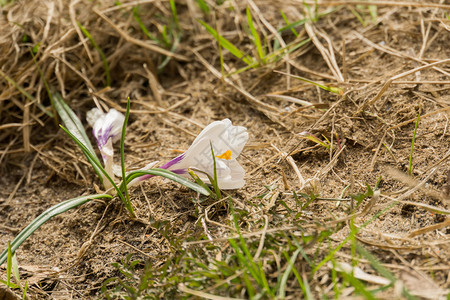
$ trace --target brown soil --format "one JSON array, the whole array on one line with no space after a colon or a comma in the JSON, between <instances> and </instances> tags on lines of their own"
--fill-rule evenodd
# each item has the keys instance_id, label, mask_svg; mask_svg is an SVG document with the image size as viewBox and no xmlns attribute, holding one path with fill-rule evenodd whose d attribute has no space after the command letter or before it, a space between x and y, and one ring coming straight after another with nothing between
<instances>
[{"instance_id":1,"label":"brown soil","mask_svg":"<svg viewBox=\"0 0 450 300\"><path fill-rule=\"evenodd\" d=\"M285 60L229 77L233 85L216 78L208 68L220 69L218 45L195 21L185 3L177 6L183 35L177 51L188 60L174 58L157 78L160 85L156 90L150 89L146 66L151 72L162 58L159 54L128 41L93 10L107 10L109 3L84 1L74 5L77 20L87 28L108 57L113 88L105 90L102 62L98 52L86 41L93 63L82 44L71 50L66 50L80 41L70 20L68 1L47 1L14 2L1 9L0 69L48 107L49 101L29 53L29 46L43 41L37 58L49 84L60 93L83 121L87 110L94 106L93 96L107 106L123 110L128 95L133 103L126 139L126 165L135 169L155 160L166 162L187 148L202 128L212 121L228 118L234 123L248 128L250 139L239 160L247 172L246 187L230 193L258 216L255 206L268 207L270 200L255 198L270 184L288 206L295 207L291 191L300 189L299 178L287 158L292 159L307 183L302 191L314 191L324 198L343 198L367 191L366 184L372 187L379 181L380 194L369 209L357 217L356 225L360 225L423 181L424 185L363 229L357 238L383 263L392 265L391 271L400 277L418 271L441 289L449 288L449 259L448 226L434 229L430 226L449 221L445 215L428 210L417 203L445 210L449 208L448 193L450 182L448 115L450 100L450 62L431 67L426 64L450 58L450 23L443 14L447 9L416 5L379 5L375 22L366 13L367 25L363 26L352 13L353 5L334 6L321 5L318 10L337 9L309 26L319 39L316 44L310 42L289 55L290 73L344 89L343 95L337 95L272 70L287 71ZM99 289L105 280L118 274L112 264L133 252L136 259L151 260L154 266L162 265L173 250L164 233L168 223L173 238L199 237L203 232L194 193L166 180L154 178L133 189L131 193L137 219L130 219L119 200L91 202L54 218L34 233L17 251L22 276L32 285L29 292L31 298L75 298L98 297ZM29 101L2 77L0 103L0 183L0 250L4 249L20 230L46 209L66 199L94 193L97 180L83 155L53 121L33 105L30 111L17 104ZM222 34L250 53L255 49L231 16L237 14L245 21L245 6L242 2L230 16L224 7L217 7L217 22ZM299 19L299 1L255 1L265 19L274 26L281 22L280 9L292 20ZM318 199L310 208L309 223L348 217L348 204ZM130 15L131 7L120 12L105 13L118 26L137 39L144 39ZM170 14L168 3L142 4L141 18L146 21L154 14ZM340 82L324 59L319 43L328 51L332 51L344 81ZM332 143L331 151L304 138L300 134L306 131ZM407 176L412 136L419 111L421 116L415 140L411 176ZM302 106L267 94L284 95L310 102L316 106ZM224 52L227 67L237 69L245 65ZM211 219L224 225L229 218L225 211L218 210ZM218 238L230 234L223 227L211 225L211 233ZM348 235L348 225L331 237L337 244ZM282 37L288 43L296 39L288 30ZM394 77L421 66L427 67L402 77ZM306 38L310 33L300 26L295 29ZM346 247L337 255L343 258L351 252ZM268 227L291 224L274 220ZM32 125L9 127L4 125L27 122ZM160 108L168 108L183 101L169 112L161 112ZM257 22L269 37L270 31ZM32 40L23 43L24 33ZM76 75L70 66L84 73ZM242 90L251 94L254 98L243 95ZM211 16L205 18L212 25ZM332 43L330 48L324 36Z\"/></svg>"}]
</instances>

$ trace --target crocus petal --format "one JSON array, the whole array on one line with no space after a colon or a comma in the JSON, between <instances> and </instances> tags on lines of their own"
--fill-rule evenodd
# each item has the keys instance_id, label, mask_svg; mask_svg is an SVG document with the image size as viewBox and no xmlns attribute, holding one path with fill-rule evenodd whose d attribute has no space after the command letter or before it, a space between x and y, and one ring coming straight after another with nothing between
<instances>
[{"instance_id":1,"label":"crocus petal","mask_svg":"<svg viewBox=\"0 0 450 300\"><path fill-rule=\"evenodd\" d=\"M97 108L94 108L89 111L88 111L86 115L86 119L89 125L93 128L97 120L103 117L104 113Z\"/></svg>"},{"instance_id":2,"label":"crocus petal","mask_svg":"<svg viewBox=\"0 0 450 300\"><path fill-rule=\"evenodd\" d=\"M110 109L108 113L104 113L100 112L97 108L95 108L88 112L87 117L88 123L90 124L94 123L92 127L93 127L93 133L97 141L98 147L101 149L107 142L110 137L113 143L117 142L120 138L123 124L125 117L123 114L114 109Z\"/></svg>"},{"instance_id":3,"label":"crocus petal","mask_svg":"<svg viewBox=\"0 0 450 300\"><path fill-rule=\"evenodd\" d=\"M219 188L224 190L231 189L235 189L242 188L245 184L244 175L245 177L245 171L239 163L235 160L234 160L230 162L229 161L228 166L231 171L230 175L229 176L226 180L219 181Z\"/></svg>"},{"instance_id":4,"label":"crocus petal","mask_svg":"<svg viewBox=\"0 0 450 300\"><path fill-rule=\"evenodd\" d=\"M203 129L201 133L197 137L192 144L192 147L198 143L205 138L206 138L212 142L216 154L219 155L223 153L228 150L232 151L231 152L231 159L235 159L241 152L243 148L248 140L248 134L245 127L239 126L233 126L229 119L225 119L221 121L217 121L213 122Z\"/></svg>"}]
</instances>

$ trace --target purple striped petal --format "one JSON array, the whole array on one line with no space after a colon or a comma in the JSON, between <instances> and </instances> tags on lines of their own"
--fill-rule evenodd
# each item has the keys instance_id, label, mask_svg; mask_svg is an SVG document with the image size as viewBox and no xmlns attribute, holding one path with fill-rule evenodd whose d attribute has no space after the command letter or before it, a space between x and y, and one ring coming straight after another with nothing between
<instances>
[{"instance_id":1,"label":"purple striped petal","mask_svg":"<svg viewBox=\"0 0 450 300\"><path fill-rule=\"evenodd\" d=\"M164 169L168 169L174 165L180 162L184 157L185 153L184 153L179 156L173 159L167 163L160 167L160 168ZM172 171L174 172L173 169Z\"/></svg>"}]
</instances>

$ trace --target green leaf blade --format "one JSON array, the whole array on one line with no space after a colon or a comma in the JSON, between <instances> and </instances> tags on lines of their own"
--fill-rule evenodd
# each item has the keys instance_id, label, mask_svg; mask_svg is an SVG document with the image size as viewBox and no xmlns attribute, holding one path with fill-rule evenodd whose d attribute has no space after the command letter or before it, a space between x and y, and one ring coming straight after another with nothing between
<instances>
[{"instance_id":1,"label":"green leaf blade","mask_svg":"<svg viewBox=\"0 0 450 300\"><path fill-rule=\"evenodd\" d=\"M101 182L103 182L102 175L101 177L102 171L96 166L99 164L101 165L100 161L97 156L91 143L84 129L83 125L77 116L68 105L64 101L59 93L54 93L53 96L55 109L63 122L68 131L73 135L85 146L88 151L89 155L85 154L88 160L94 168Z\"/></svg>"},{"instance_id":2,"label":"green leaf blade","mask_svg":"<svg viewBox=\"0 0 450 300\"><path fill-rule=\"evenodd\" d=\"M133 180L144 175L160 176L168 179L183 185L197 192L206 196L209 196L211 191L206 189L200 185L189 180L177 174L165 169L155 168L157 169L143 170L139 170L131 172L127 175L125 182L128 184Z\"/></svg>"},{"instance_id":3,"label":"green leaf blade","mask_svg":"<svg viewBox=\"0 0 450 300\"><path fill-rule=\"evenodd\" d=\"M255 27L254 26L251 14L249 7L247 7L246 11L247 15L247 19L250 30L253 37L253 41L255 45L257 48L257 52L260 60L264 62L265 53L264 52L262 45L261 40L257 31Z\"/></svg>"},{"instance_id":4,"label":"green leaf blade","mask_svg":"<svg viewBox=\"0 0 450 300\"><path fill-rule=\"evenodd\" d=\"M232 54L238 58L238 59L242 59L246 64L250 65L254 62L250 56L246 55L235 46L229 41L223 37L214 29L209 25L203 21L202 20L198 20L199 23L204 26L207 31L226 49Z\"/></svg>"},{"instance_id":5,"label":"green leaf blade","mask_svg":"<svg viewBox=\"0 0 450 300\"><path fill-rule=\"evenodd\" d=\"M93 195L83 196L67 200L49 208L40 215L29 224L25 229L21 231L11 243L10 252L14 253L18 248L32 233L49 220L55 216L60 214L94 199L105 198L112 199L112 196L107 194L99 194ZM8 248L0 254L0 265L4 263L8 256Z\"/></svg>"}]
</instances>

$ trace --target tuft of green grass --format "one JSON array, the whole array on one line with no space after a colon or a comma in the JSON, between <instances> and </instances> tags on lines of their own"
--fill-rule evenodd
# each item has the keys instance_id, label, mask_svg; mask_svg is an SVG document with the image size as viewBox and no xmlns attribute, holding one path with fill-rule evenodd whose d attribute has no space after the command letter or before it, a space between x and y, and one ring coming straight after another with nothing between
<instances>
[{"instance_id":1,"label":"tuft of green grass","mask_svg":"<svg viewBox=\"0 0 450 300\"><path fill-rule=\"evenodd\" d=\"M135 263L128 257L120 263L113 264L122 274L105 282L102 288L102 295L108 299L115 299L127 296L131 299L141 297L157 298L162 297L183 298L202 295L210 297L234 297L254 299L282 299L294 295L307 299L312 299L311 282L315 280L313 274L324 266L324 261L333 261L330 281L333 285L334 296L338 298L345 288L353 287L356 294L368 299L377 299L377 293L388 288L392 288L396 278L366 250L359 245L355 237L361 228L351 225L349 236L337 246L340 250L347 243L352 249L354 266L360 263L359 255L368 260L375 271L389 280L390 284L376 289L355 276L352 272L344 272L336 267L337 263L336 254L337 248L331 246L330 234L343 227L337 227L333 230L324 227L313 234L300 234L287 231L281 232L267 233L264 240L264 247L259 250L259 239L246 238L241 231L242 224L248 222L248 212L233 207L233 202L230 198L229 205L230 221L235 233L229 232L231 236L220 244L213 241L202 245L183 246L179 240L174 242L173 256L167 259L163 266L154 269L148 262L142 270L143 263ZM293 193L303 206L318 197ZM195 236L184 237L189 241L201 241L206 238L202 233ZM361 226L365 226L387 210L383 210L370 220ZM330 244L328 252L322 247L323 243ZM164 231L167 236L173 235L170 230ZM298 210L291 209L290 214L295 214ZM402 294L409 299L406 289ZM310 254L315 247L314 258ZM180 289L180 284L187 288ZM302 230L300 224L297 230ZM140 270L135 268L141 266Z\"/></svg>"}]
</instances>

